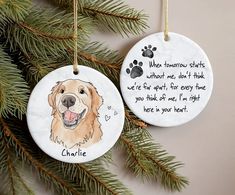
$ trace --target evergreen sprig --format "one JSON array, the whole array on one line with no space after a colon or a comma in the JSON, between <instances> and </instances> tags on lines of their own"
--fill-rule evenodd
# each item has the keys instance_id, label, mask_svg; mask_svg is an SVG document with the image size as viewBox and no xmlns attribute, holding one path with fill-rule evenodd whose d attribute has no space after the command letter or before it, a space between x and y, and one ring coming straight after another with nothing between
<instances>
[{"instance_id":1,"label":"evergreen sprig","mask_svg":"<svg viewBox=\"0 0 235 195\"><path fill-rule=\"evenodd\" d=\"M96 0L92 1L86 0L79 0L79 12L96 20L98 25L106 28L106 29L116 33L120 33L121 35L138 34L142 32L148 27L146 23L147 17L142 11L138 11L126 5L123 1L117 0ZM71 10L73 4L73 0L51 0L55 3L61 7L68 8Z\"/></svg>"},{"instance_id":2,"label":"evergreen sprig","mask_svg":"<svg viewBox=\"0 0 235 195\"><path fill-rule=\"evenodd\" d=\"M105 169L101 163L97 161L92 161L94 162L83 164L69 164L63 163L61 164L61 168L63 171L65 176L69 175L71 180L75 181L81 185L84 185L86 192L90 193L94 192L98 194L107 195L123 195L123 194L127 195L132 193L118 180L117 180L115 176Z\"/></svg>"},{"instance_id":3,"label":"evergreen sprig","mask_svg":"<svg viewBox=\"0 0 235 195\"><path fill-rule=\"evenodd\" d=\"M60 175L62 175L59 169L55 167L53 162L49 161L45 161L44 159L40 161L41 156L37 149L32 150L31 143L24 137L28 137L22 132L27 129L19 129L19 126L24 126L23 122L18 122L14 119L14 123L5 121L3 118L0 118L0 131L3 136L8 138L8 143L14 150L18 158L19 158L34 168L37 172L38 176L48 187L52 187L58 193L72 195L80 195L83 190L76 184L72 181L67 180ZM2 162L0 160L0 165Z\"/></svg>"},{"instance_id":4,"label":"evergreen sprig","mask_svg":"<svg viewBox=\"0 0 235 195\"><path fill-rule=\"evenodd\" d=\"M10 22L15 21L21 21L28 15L31 5L31 0L0 0L0 23L1 25L5 25Z\"/></svg>"},{"instance_id":5,"label":"evergreen sprig","mask_svg":"<svg viewBox=\"0 0 235 195\"><path fill-rule=\"evenodd\" d=\"M0 117L8 117L8 115L12 115L17 117L22 118L22 116L26 111L26 107L28 99L28 94L29 92L27 83L26 83L22 77L21 72L17 67L16 65L12 63L10 58L3 50L0 45Z\"/></svg>"},{"instance_id":6,"label":"evergreen sprig","mask_svg":"<svg viewBox=\"0 0 235 195\"><path fill-rule=\"evenodd\" d=\"M33 87L46 75L50 72L66 64L63 60L56 59L50 58L52 59L45 59L42 57L38 58L34 57L33 56L29 57L25 55L21 54L19 57L19 65L21 68L26 78L26 81L31 85L29 86Z\"/></svg>"},{"instance_id":7,"label":"evergreen sprig","mask_svg":"<svg viewBox=\"0 0 235 195\"><path fill-rule=\"evenodd\" d=\"M35 144L29 140L29 135L24 132L26 129L23 130L18 128L25 126L22 122L15 120L13 124L11 120L6 121L6 120L0 117L0 131L2 136L7 138L8 146L10 146L14 149L16 154L18 154L18 157L34 168L37 172L40 179L48 186L54 186L58 190L62 190L62 194L99 194L106 195L123 194L127 195L130 194L129 190L118 180L116 179L114 175L107 170L103 168L101 162L109 162L110 158L109 153L103 157L91 163L83 164L73 164L61 163L50 158L40 153L42 152L35 147L33 151L31 146ZM5 161L0 161L0 166L1 164Z\"/></svg>"},{"instance_id":8,"label":"evergreen sprig","mask_svg":"<svg viewBox=\"0 0 235 195\"><path fill-rule=\"evenodd\" d=\"M36 58L42 58L47 59L59 57L64 54L65 54L67 50L74 48L73 23L73 18L72 14L67 14L63 11L58 12L58 11L54 9L50 9L44 10L34 8L24 20L20 22L16 22L12 25L8 25L4 31L4 35L7 39L7 41L10 45L11 50L16 50L16 48L20 48L21 52L29 58L32 56ZM91 20L90 18L79 15L78 18L78 43L79 47L83 47L83 45L88 41L88 35L92 32L91 25Z\"/></svg>"},{"instance_id":9,"label":"evergreen sprig","mask_svg":"<svg viewBox=\"0 0 235 195\"><path fill-rule=\"evenodd\" d=\"M119 80L119 75L121 64L123 59L120 56L117 51L113 51L109 49L108 49L100 43L96 42L92 42L87 44L84 48L78 50L78 60L80 64L84 64L99 70L99 71L103 73L111 79L117 84L118 78Z\"/></svg>"},{"instance_id":10,"label":"evergreen sprig","mask_svg":"<svg viewBox=\"0 0 235 195\"><path fill-rule=\"evenodd\" d=\"M173 191L178 190L176 191L181 191L188 183L186 178L176 173L176 170L182 166L183 164L179 162L174 161L175 157L171 156L164 150L162 150L160 145L153 142L151 136L148 131L144 128L133 128L133 123L127 120L126 119L125 131L123 132L119 141L120 145L127 153L127 157L126 166L133 171L136 176L139 176L144 179L151 180L160 180L162 185L167 189Z\"/></svg>"},{"instance_id":11,"label":"evergreen sprig","mask_svg":"<svg viewBox=\"0 0 235 195\"><path fill-rule=\"evenodd\" d=\"M118 55L118 52L111 50L107 48L102 44L97 42L91 42L86 44L83 48L79 48L78 53L78 64L85 65L97 69L104 74L110 78L114 82L118 85L118 81L120 69L123 58ZM51 71L55 69L63 66L68 65L73 63L73 50L68 50L63 53L59 58L55 58L51 57L50 59L46 59L42 57L36 58L33 56L26 56L22 53L20 58L21 66L24 72L25 72L26 78L28 82L34 85L42 78Z\"/></svg>"},{"instance_id":12,"label":"evergreen sprig","mask_svg":"<svg viewBox=\"0 0 235 195\"><path fill-rule=\"evenodd\" d=\"M1 182L0 191L7 195L26 194L31 195L35 194L34 193L28 186L18 171L17 168L11 149L10 149L8 141L6 137L1 137L0 140L0 174Z\"/></svg>"}]
</instances>

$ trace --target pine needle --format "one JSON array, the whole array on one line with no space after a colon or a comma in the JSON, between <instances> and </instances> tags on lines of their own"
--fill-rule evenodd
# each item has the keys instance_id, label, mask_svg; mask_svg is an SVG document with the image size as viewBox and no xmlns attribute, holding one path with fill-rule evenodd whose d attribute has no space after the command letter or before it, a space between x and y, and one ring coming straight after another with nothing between
<instances>
[{"instance_id":1,"label":"pine needle","mask_svg":"<svg viewBox=\"0 0 235 195\"><path fill-rule=\"evenodd\" d=\"M52 9L43 10L34 8L24 20L25 21L18 22L13 25L7 26L4 32L4 35L7 39L7 41L10 45L11 50L15 51L18 47L26 56L27 54L29 58L32 54L36 58L42 58L47 59L59 57L67 52L68 49L74 49L73 24L73 18L72 14L67 14L63 12ZM88 35L92 32L91 25L91 19L80 15L78 17L78 33L79 35L78 40L78 44L80 48L86 43L88 39Z\"/></svg>"},{"instance_id":2,"label":"pine needle","mask_svg":"<svg viewBox=\"0 0 235 195\"><path fill-rule=\"evenodd\" d=\"M100 26L107 28L106 29L119 34L128 36L130 34L136 34L134 35L141 34L148 27L146 23L147 17L142 11L136 11L135 9L131 8L122 1L118 0L96 0L92 1L84 0L79 0L79 12L94 19L97 23L98 28ZM53 0L51 1L63 8L72 10L73 0Z\"/></svg>"},{"instance_id":3,"label":"pine needle","mask_svg":"<svg viewBox=\"0 0 235 195\"><path fill-rule=\"evenodd\" d=\"M120 195L124 194L126 195L131 194L129 190L118 180L115 177L115 176L105 169L103 167L98 161L92 161L94 162L83 164L72 164L62 163L61 166L65 176L69 175L71 179L77 182L81 185L85 185L84 186L87 192L95 194L110 195Z\"/></svg>"},{"instance_id":4,"label":"pine needle","mask_svg":"<svg viewBox=\"0 0 235 195\"><path fill-rule=\"evenodd\" d=\"M24 74L25 76L26 74L26 80L30 85L32 89L44 76L45 76L50 72L66 64L67 63L63 63L63 61L58 59L52 59L54 58L48 59L40 58L36 58L32 56L25 55L21 54L19 58L19 66L22 70Z\"/></svg>"},{"instance_id":5,"label":"pine needle","mask_svg":"<svg viewBox=\"0 0 235 195\"><path fill-rule=\"evenodd\" d=\"M0 23L1 25L5 25L14 21L21 21L28 15L31 5L31 0L0 0Z\"/></svg>"},{"instance_id":6,"label":"pine needle","mask_svg":"<svg viewBox=\"0 0 235 195\"><path fill-rule=\"evenodd\" d=\"M24 194L32 195L34 194L33 192L28 186L24 180L20 175L13 160L12 153L9 146L8 141L5 137L1 137L0 140L0 175L1 181L0 192L4 192L4 193L9 195Z\"/></svg>"},{"instance_id":7,"label":"pine needle","mask_svg":"<svg viewBox=\"0 0 235 195\"><path fill-rule=\"evenodd\" d=\"M66 180L60 176L60 172L58 170L54 165L49 166L51 165L47 162L43 162L48 165L45 165L36 158L34 157L33 153L31 146L26 144L27 140L23 137L27 137L23 134L22 135L22 130L18 129L19 123L17 126L17 122L11 123L14 121L11 121L10 125L2 118L0 118L0 130L3 135L3 136L7 137L9 141L8 140L9 145L15 149L15 152L18 156L20 158L32 166L37 172L40 179L48 186L54 186L54 189L59 193L71 195L80 195L80 192L78 192L82 189L73 183L73 182ZM21 135L21 140L14 134L18 131L18 136ZM21 125L19 126L22 126L22 122Z\"/></svg>"},{"instance_id":8,"label":"pine needle","mask_svg":"<svg viewBox=\"0 0 235 195\"><path fill-rule=\"evenodd\" d=\"M123 59L119 56L118 52L110 50L105 47L101 44L97 42L90 42L92 43L87 43L87 45L79 49L78 54L78 64L91 67L101 72L111 79L118 87L118 81L121 64ZM51 57L50 59L46 59L43 57L39 57L37 58L32 55L30 56L21 52L20 58L20 62L19 64L21 68L26 76L26 80L33 86L42 78L47 74L53 70L57 68L65 66L73 63L73 50L68 50L68 54L66 51L59 58L55 58Z\"/></svg>"},{"instance_id":9,"label":"pine needle","mask_svg":"<svg viewBox=\"0 0 235 195\"><path fill-rule=\"evenodd\" d=\"M122 62L122 57L120 57L117 51L113 51L108 49L101 44L97 42L90 42L92 43L88 43L85 47L78 50L78 60L80 64L92 67L96 69L104 74L112 80L117 86L118 82L119 74Z\"/></svg>"},{"instance_id":10,"label":"pine needle","mask_svg":"<svg viewBox=\"0 0 235 195\"><path fill-rule=\"evenodd\" d=\"M162 185L166 188L172 191L181 191L188 183L186 178L176 173L176 170L182 166L183 164L179 162L174 161L175 157L168 155L166 151L161 149L160 145L154 143L148 131L142 128L135 128L134 130L132 124L126 121L125 130L122 134L120 140L120 145L127 153L128 159L127 157L126 166L129 168L135 173L135 175L148 180L160 180Z\"/></svg>"},{"instance_id":11,"label":"pine needle","mask_svg":"<svg viewBox=\"0 0 235 195\"><path fill-rule=\"evenodd\" d=\"M125 115L127 120L131 122L132 124L136 125L137 128L142 128L146 129L148 126L148 125L137 117L127 108L125 110Z\"/></svg>"},{"instance_id":12,"label":"pine needle","mask_svg":"<svg viewBox=\"0 0 235 195\"><path fill-rule=\"evenodd\" d=\"M0 103L1 101L0 108L0 117L8 117L8 115L12 115L22 119L22 115L25 114L28 97L29 92L27 84L22 77L21 72L22 71L18 70L16 65L11 63L11 60L9 56L5 53L1 47L0 48Z\"/></svg>"}]
</instances>

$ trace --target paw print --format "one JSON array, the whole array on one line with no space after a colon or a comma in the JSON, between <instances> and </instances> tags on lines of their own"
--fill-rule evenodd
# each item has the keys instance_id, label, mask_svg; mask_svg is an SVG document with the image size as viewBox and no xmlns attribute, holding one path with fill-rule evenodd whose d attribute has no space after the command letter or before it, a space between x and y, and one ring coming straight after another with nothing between
<instances>
[{"instance_id":1,"label":"paw print","mask_svg":"<svg viewBox=\"0 0 235 195\"><path fill-rule=\"evenodd\" d=\"M143 65L143 62L139 62L136 60L134 60L132 64L131 62L129 65L129 67L131 67L126 69L127 74L130 74L130 76L132 79L136 79L134 78L139 77L143 75L143 70L141 66Z\"/></svg>"},{"instance_id":2,"label":"paw print","mask_svg":"<svg viewBox=\"0 0 235 195\"><path fill-rule=\"evenodd\" d=\"M143 50L142 48L142 53L143 51L142 55L143 57L147 57L152 58L154 57L154 53L152 53L158 49L156 47L152 47L152 45L147 45L149 46L145 46Z\"/></svg>"}]
</instances>

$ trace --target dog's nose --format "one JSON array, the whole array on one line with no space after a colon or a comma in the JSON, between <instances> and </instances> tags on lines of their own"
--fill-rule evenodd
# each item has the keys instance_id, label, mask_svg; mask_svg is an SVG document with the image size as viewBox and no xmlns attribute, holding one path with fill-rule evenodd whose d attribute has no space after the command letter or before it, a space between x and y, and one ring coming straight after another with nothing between
<instances>
[{"instance_id":1,"label":"dog's nose","mask_svg":"<svg viewBox=\"0 0 235 195\"><path fill-rule=\"evenodd\" d=\"M62 104L66 107L68 108L74 105L76 101L76 98L70 95L65 95L62 99Z\"/></svg>"}]
</instances>

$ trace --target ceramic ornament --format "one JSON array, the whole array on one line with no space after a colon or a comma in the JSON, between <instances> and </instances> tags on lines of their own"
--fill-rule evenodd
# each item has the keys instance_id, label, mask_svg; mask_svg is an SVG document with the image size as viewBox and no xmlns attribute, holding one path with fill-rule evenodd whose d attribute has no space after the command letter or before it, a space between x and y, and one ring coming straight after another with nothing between
<instances>
[{"instance_id":1,"label":"ceramic ornament","mask_svg":"<svg viewBox=\"0 0 235 195\"><path fill-rule=\"evenodd\" d=\"M121 71L120 80L121 90L126 103L129 107L139 118L148 123L156 126L167 127L175 126L183 124L195 118L205 107L211 95L213 86L213 75L210 63L207 56L199 46L191 40L184 36L174 33L169 33L170 40L165 42L163 33L156 33L145 38L138 42L129 52L124 61Z\"/></svg>"},{"instance_id":2,"label":"ceramic ornament","mask_svg":"<svg viewBox=\"0 0 235 195\"><path fill-rule=\"evenodd\" d=\"M30 133L37 144L45 153L58 160L71 163L79 163L91 161L101 156L111 149L118 139L123 128L124 122L124 106L120 94L112 82L105 76L99 72L91 68L83 66L78 66L79 74L74 76L72 66L68 66L58 69L50 73L39 82L34 89L30 97L27 110L27 120Z\"/></svg>"}]
</instances>

